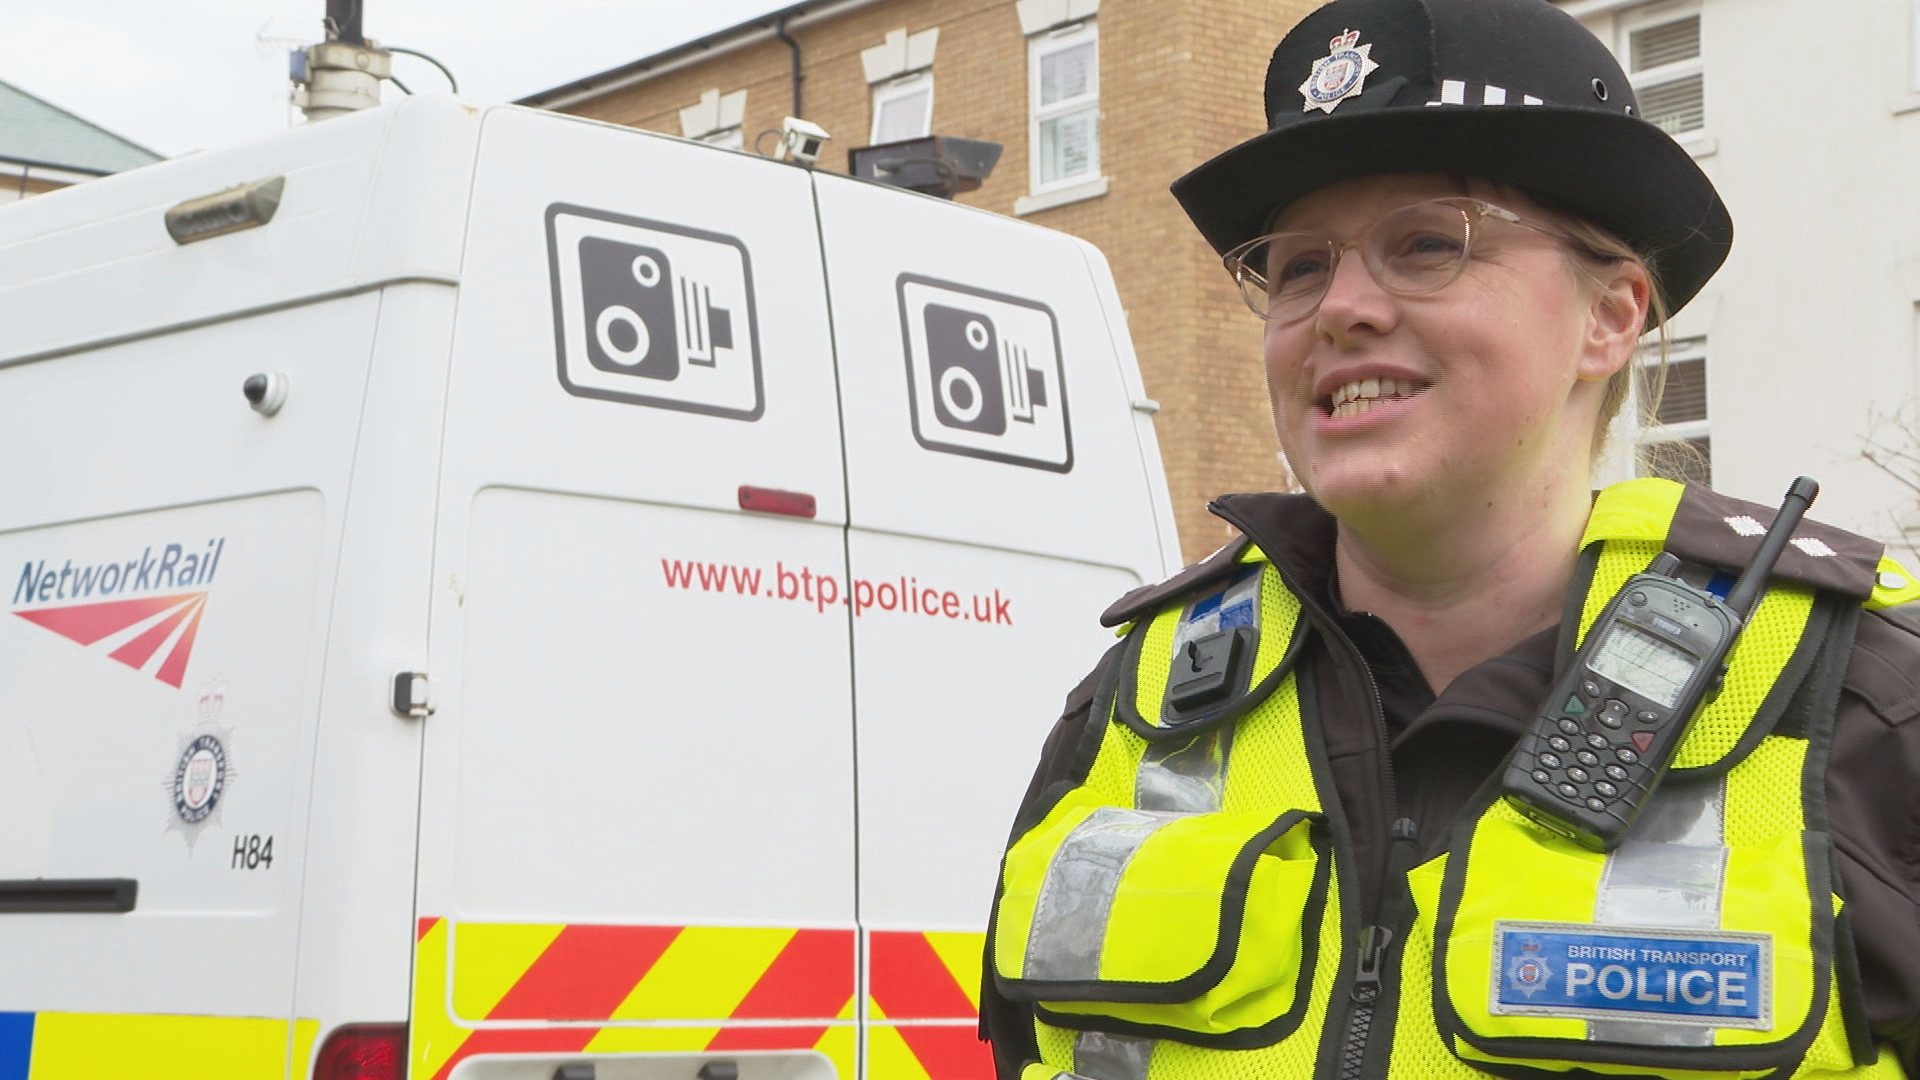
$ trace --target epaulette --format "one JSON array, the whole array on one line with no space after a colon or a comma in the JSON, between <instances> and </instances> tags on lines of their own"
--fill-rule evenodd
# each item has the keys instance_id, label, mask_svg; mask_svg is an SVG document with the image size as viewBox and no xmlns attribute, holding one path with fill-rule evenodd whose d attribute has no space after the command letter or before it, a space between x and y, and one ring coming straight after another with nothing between
<instances>
[{"instance_id":1,"label":"epaulette","mask_svg":"<svg viewBox=\"0 0 1920 1080\"><path fill-rule=\"evenodd\" d=\"M1136 620L1142 615L1160 609L1168 601L1230 576L1239 567L1241 557L1252 543L1245 536L1237 538L1200 561L1186 567L1171 577L1159 583L1141 586L1128 592L1105 610L1100 617L1101 625L1108 627L1117 627Z\"/></svg>"},{"instance_id":2,"label":"epaulette","mask_svg":"<svg viewBox=\"0 0 1920 1080\"><path fill-rule=\"evenodd\" d=\"M1690 484L1679 501L1667 532L1665 548L1681 558L1737 573L1750 562L1777 509L1727 496ZM1775 576L1867 601L1875 596L1884 550L1884 544L1809 518L1802 521L1773 571Z\"/></svg>"}]
</instances>

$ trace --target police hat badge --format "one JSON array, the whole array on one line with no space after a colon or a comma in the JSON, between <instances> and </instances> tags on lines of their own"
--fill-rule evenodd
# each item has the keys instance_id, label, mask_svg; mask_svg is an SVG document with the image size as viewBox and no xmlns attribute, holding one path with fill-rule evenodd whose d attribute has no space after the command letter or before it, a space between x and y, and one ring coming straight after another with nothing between
<instances>
[{"instance_id":1,"label":"police hat badge","mask_svg":"<svg viewBox=\"0 0 1920 1080\"><path fill-rule=\"evenodd\" d=\"M1372 43L1359 44L1359 32L1347 29L1329 42L1329 55L1315 61L1309 76L1299 87L1304 100L1303 111L1318 109L1330 114L1343 101L1364 91L1365 78L1381 66L1370 58Z\"/></svg>"}]
</instances>

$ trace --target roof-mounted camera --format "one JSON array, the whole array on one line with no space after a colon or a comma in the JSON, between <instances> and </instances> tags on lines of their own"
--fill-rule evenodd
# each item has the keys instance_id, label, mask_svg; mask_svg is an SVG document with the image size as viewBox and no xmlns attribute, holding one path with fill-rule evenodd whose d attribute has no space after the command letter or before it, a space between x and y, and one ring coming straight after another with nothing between
<instances>
[{"instance_id":1,"label":"roof-mounted camera","mask_svg":"<svg viewBox=\"0 0 1920 1080\"><path fill-rule=\"evenodd\" d=\"M959 193L977 190L993 170L1003 150L1001 143L940 135L933 135L849 150L849 170L852 175L949 199Z\"/></svg>"},{"instance_id":2,"label":"roof-mounted camera","mask_svg":"<svg viewBox=\"0 0 1920 1080\"><path fill-rule=\"evenodd\" d=\"M826 143L831 137L827 131L817 125L797 117L788 116L782 120L778 159L810 167L816 163Z\"/></svg>"}]
</instances>

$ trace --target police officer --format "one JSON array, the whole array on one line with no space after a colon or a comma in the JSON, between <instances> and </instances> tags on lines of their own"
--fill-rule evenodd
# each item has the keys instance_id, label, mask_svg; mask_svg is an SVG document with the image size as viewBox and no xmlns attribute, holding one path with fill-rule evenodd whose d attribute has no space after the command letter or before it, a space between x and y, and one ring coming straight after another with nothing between
<instances>
[{"instance_id":1,"label":"police officer","mask_svg":"<svg viewBox=\"0 0 1920 1080\"><path fill-rule=\"evenodd\" d=\"M1308 495L1226 495L1211 506L1241 538L1170 580L1123 597L1102 618L1125 635L1070 697L1011 831L987 949L981 1020L1002 1079L1193 1080L1220 1077L1900 1076L1915 1069L1920 1030L1919 814L1920 588L1871 541L1812 522L1802 525L1732 657L1722 692L1701 711L1626 844L1592 852L1515 813L1497 791L1502 764L1603 603L1664 549L1700 587L1745 564L1773 510L1656 478L1590 493L1588 477L1644 333L1691 300L1727 255L1733 226L1715 191L1684 150L1637 114L1632 87L1605 46L1547 0L1335 0L1306 17L1276 48L1265 80L1269 130L1199 167L1173 188L1265 324L1264 357L1276 433ZM1634 733L1588 725L1567 742L1560 767L1603 790L1635 776Z\"/></svg>"}]
</instances>

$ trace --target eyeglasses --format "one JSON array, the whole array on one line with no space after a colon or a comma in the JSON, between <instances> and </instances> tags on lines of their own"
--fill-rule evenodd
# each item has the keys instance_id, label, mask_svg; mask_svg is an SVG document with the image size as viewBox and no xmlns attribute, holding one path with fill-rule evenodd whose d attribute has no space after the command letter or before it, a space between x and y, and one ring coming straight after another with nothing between
<instances>
[{"instance_id":1,"label":"eyeglasses","mask_svg":"<svg viewBox=\"0 0 1920 1080\"><path fill-rule=\"evenodd\" d=\"M1392 212L1369 226L1356 244L1344 245L1319 233L1287 232L1263 235L1229 250L1222 259L1250 308L1267 321L1296 322L1316 311L1327 291L1345 249L1357 246L1371 275L1383 290L1400 297L1433 294L1457 280L1467 265L1483 219L1492 218L1566 241L1564 232L1522 218L1503 208L1471 198L1446 198L1417 203Z\"/></svg>"}]
</instances>

